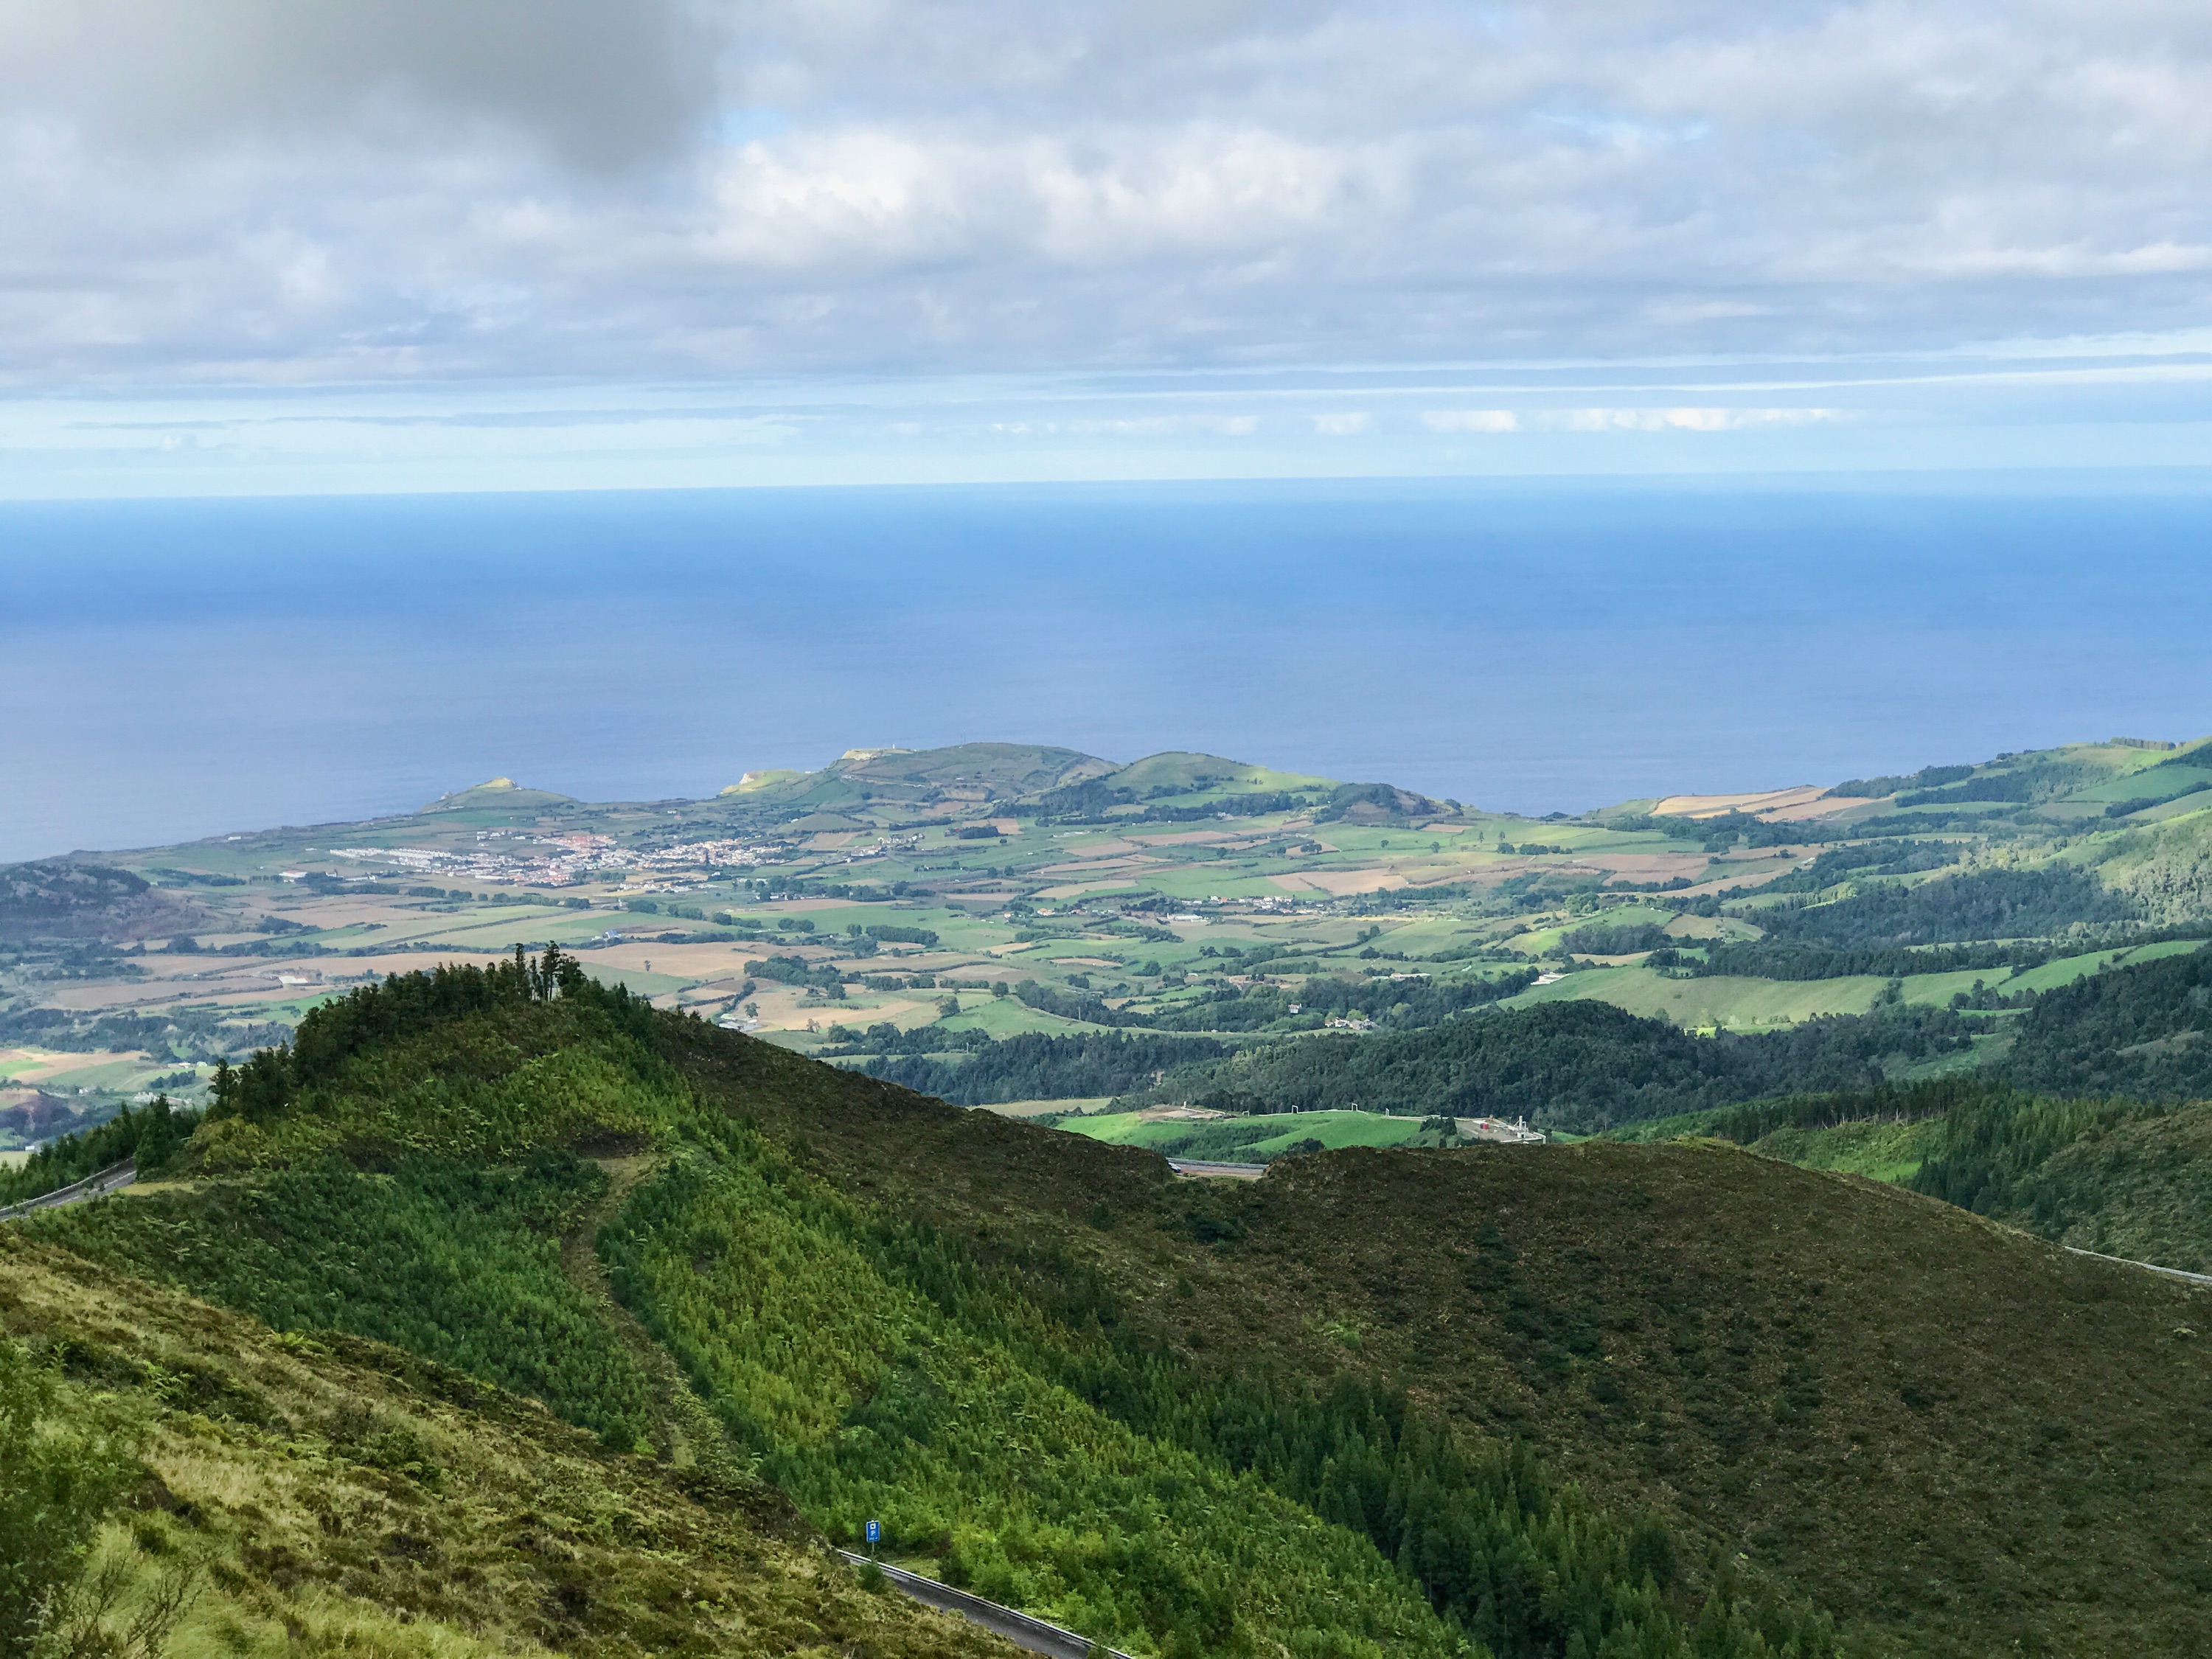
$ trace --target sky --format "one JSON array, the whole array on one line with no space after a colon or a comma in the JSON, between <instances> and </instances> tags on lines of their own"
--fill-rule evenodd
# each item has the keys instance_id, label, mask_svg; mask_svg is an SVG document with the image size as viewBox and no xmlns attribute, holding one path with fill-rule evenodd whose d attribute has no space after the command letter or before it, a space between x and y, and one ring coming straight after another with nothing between
<instances>
[{"instance_id":1,"label":"sky","mask_svg":"<svg viewBox=\"0 0 2212 1659\"><path fill-rule=\"evenodd\" d=\"M1706 0L1430 4L1427 0L0 0L0 495L12 498L1110 479L2182 467L2212 461L2212 9L2162 0L1725 4Z\"/></svg>"}]
</instances>

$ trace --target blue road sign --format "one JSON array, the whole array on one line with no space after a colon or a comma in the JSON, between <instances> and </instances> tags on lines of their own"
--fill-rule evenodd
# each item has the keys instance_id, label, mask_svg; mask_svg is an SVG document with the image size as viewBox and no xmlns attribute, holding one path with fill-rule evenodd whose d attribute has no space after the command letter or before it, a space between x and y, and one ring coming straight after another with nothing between
<instances>
[{"instance_id":1,"label":"blue road sign","mask_svg":"<svg viewBox=\"0 0 2212 1659\"><path fill-rule=\"evenodd\" d=\"M873 1545L879 1541L881 1529L879 1522L871 1519L866 1524L866 1540L869 1544Z\"/></svg>"}]
</instances>

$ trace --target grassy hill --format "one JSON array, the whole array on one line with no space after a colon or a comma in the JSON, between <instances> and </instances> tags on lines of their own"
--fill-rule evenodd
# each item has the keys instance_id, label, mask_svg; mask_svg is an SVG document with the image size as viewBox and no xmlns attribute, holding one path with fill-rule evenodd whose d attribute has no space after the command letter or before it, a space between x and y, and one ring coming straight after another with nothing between
<instances>
[{"instance_id":1,"label":"grassy hill","mask_svg":"<svg viewBox=\"0 0 2212 1659\"><path fill-rule=\"evenodd\" d=\"M1662 1503L1698 1540L1723 1540L1905 1651L2099 1650L2185 1651L2212 1573L2203 1536L2140 1522L2212 1475L2163 1445L2201 1447L2208 1382L2180 1326L2202 1323L2202 1295L2069 1257L1928 1200L1708 1147L1488 1149L1426 1153L1346 1152L1294 1159L1237 1188L1164 1185L1142 1155L1103 1148L1074 1155L1035 1130L977 1114L932 1115L890 1091L836 1112L771 1104L766 1077L791 1061L703 1045L686 1066L729 1088L750 1073L765 1121L787 1125L838 1178L914 1205L944 1230L988 1238L1026 1224L1107 1265L1142 1320L1204 1377L1282 1367L1312 1378L1345 1372L1413 1379L1414 1395L1474 1437L1524 1436L1616 1504ZM2137 1480L2166 1495L2138 1510Z\"/></svg>"},{"instance_id":2,"label":"grassy hill","mask_svg":"<svg viewBox=\"0 0 2212 1659\"><path fill-rule=\"evenodd\" d=\"M116 1457L122 1504L91 1541L115 1596L103 1636L80 1626L75 1652L133 1654L125 1635L167 1585L187 1594L167 1649L179 1659L307 1653L438 1656L862 1653L892 1656L1008 1654L1006 1645L896 1597L866 1594L778 1494L736 1470L692 1456L658 1461L611 1451L531 1401L398 1348L330 1331L281 1333L9 1229L0 1230L0 1373L27 1360L54 1378L40 1444L70 1433ZM0 1510L18 1519L25 1424L0 1429ZM0 1638L23 1652L21 1584L0 1585Z\"/></svg>"},{"instance_id":3,"label":"grassy hill","mask_svg":"<svg viewBox=\"0 0 2212 1659\"><path fill-rule=\"evenodd\" d=\"M780 773L761 777L738 794L753 810L781 808L787 811L864 809L872 805L916 807L957 802L974 808L991 800L1004 802L1112 772L1113 763L1068 749L1048 745L975 743L925 750L872 749L851 750L819 771Z\"/></svg>"},{"instance_id":4,"label":"grassy hill","mask_svg":"<svg viewBox=\"0 0 2212 1659\"><path fill-rule=\"evenodd\" d=\"M2212 1273L2212 1102L2171 1105L2108 1099L2057 1100L1990 1089L1964 1099L1942 1118L1911 1182L1917 1188L2080 1249L2197 1273Z\"/></svg>"},{"instance_id":5,"label":"grassy hill","mask_svg":"<svg viewBox=\"0 0 2212 1659\"><path fill-rule=\"evenodd\" d=\"M550 807L574 806L580 804L572 797L521 786L510 778L497 777L465 790L445 795L419 809L419 813L530 811Z\"/></svg>"},{"instance_id":6,"label":"grassy hill","mask_svg":"<svg viewBox=\"0 0 2212 1659\"><path fill-rule=\"evenodd\" d=\"M604 991L557 958L489 972L451 969L352 994L305 1021L296 1046L228 1076L165 1188L35 1220L27 1230L82 1322L132 1273L228 1304L349 1357L372 1334L422 1356L413 1372L533 1395L584 1437L561 1442L628 1492L695 1467L767 1480L833 1538L881 1517L898 1556L1143 1653L1498 1654L2181 1654L2200 1638L2212 1559L2197 1519L2212 1498L2201 1292L2073 1256L1932 1200L1705 1144L1329 1152L1290 1158L1248 1184L1178 1182L1155 1155L952 1108ZM331 1543L292 1568L301 1595L338 1573ZM133 1287L124 1307L196 1305Z\"/></svg>"},{"instance_id":7,"label":"grassy hill","mask_svg":"<svg viewBox=\"0 0 2212 1659\"><path fill-rule=\"evenodd\" d=\"M1753 1103L1681 1115L1610 1130L1606 1139L1643 1144L1704 1139L1727 1140L1762 1155L1812 1169L1845 1170L1911 1188L2062 1244L2189 1272L2212 1272L2212 1103L2039 1095L1985 1075L1963 1073L1916 1085Z\"/></svg>"},{"instance_id":8,"label":"grassy hill","mask_svg":"<svg viewBox=\"0 0 2212 1659\"><path fill-rule=\"evenodd\" d=\"M138 875L124 869L73 861L49 860L0 868L0 948L22 946L33 940L115 939L186 932L208 921L206 912L159 890Z\"/></svg>"}]
</instances>

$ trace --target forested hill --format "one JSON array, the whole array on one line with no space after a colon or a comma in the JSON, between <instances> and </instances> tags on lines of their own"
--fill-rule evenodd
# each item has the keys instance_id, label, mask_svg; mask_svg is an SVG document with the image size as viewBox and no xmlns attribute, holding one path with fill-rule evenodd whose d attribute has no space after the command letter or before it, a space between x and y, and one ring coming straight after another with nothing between
<instances>
[{"instance_id":1,"label":"forested hill","mask_svg":"<svg viewBox=\"0 0 2212 1659\"><path fill-rule=\"evenodd\" d=\"M1055 1086L1079 1064L1096 1084L1121 1086L1127 1104L1184 1101L1231 1112L1294 1112L1350 1108L1402 1114L1527 1115L1532 1122L1580 1134L1770 1097L1877 1088L1893 1078L1975 1066L1988 1080L2040 1093L2171 1101L2212 1095L2212 951L2192 951L2058 985L2005 1015L1907 1005L1879 1006L1868 1015L1819 1018L1767 1033L1698 1035L1594 1000L1474 1012L1428 1029L1362 1036L1322 1035L1228 1052L1199 1040L1189 1048L1115 1037L1041 1039L1000 1044L1030 1094L1105 1092ZM889 1076L962 1090L961 1098L1020 1098L1019 1093L983 1094L1001 1072L909 1064Z\"/></svg>"},{"instance_id":2,"label":"forested hill","mask_svg":"<svg viewBox=\"0 0 2212 1659\"><path fill-rule=\"evenodd\" d=\"M2197 951L2084 979L2041 996L2023 1015L2003 1074L2019 1085L2055 1094L2081 1095L2124 1094L2156 1100L2212 1095L2212 951Z\"/></svg>"},{"instance_id":3,"label":"forested hill","mask_svg":"<svg viewBox=\"0 0 2212 1659\"><path fill-rule=\"evenodd\" d=\"M1899 1008L1875 1018L1817 1020L1771 1034L1703 1036L1598 1002L1577 1001L1477 1015L1425 1030L1363 1037L1324 1036L1188 1063L1133 1092L1131 1101L1183 1100L1227 1110L1289 1112L1351 1108L1392 1113L1515 1116L1581 1133L1771 1095L1869 1086L1882 1080L1885 1064L1920 1063L1969 1052L1973 1027L1943 1010Z\"/></svg>"},{"instance_id":4,"label":"forested hill","mask_svg":"<svg viewBox=\"0 0 2212 1659\"><path fill-rule=\"evenodd\" d=\"M296 1043L227 1074L162 1188L33 1219L40 1288L0 1308L11 1335L40 1335L34 1304L85 1322L115 1273L151 1277L327 1345L364 1337L398 1346L447 1393L495 1385L534 1396L593 1438L589 1462L641 1490L691 1469L754 1470L833 1539L882 1519L892 1554L1139 1654L1783 1656L2183 1652L2198 1635L2209 1559L2170 1522L2212 1502L2212 1384L2181 1328L2203 1323L2196 1292L2054 1252L1942 1205L1702 1146L1299 1156L1252 1184L1179 1182L1158 1158L944 1105L604 990L551 953L536 962L401 977L332 1001L302 1021ZM434 1534L338 1506L287 1553L240 1531L250 1485L168 1486L220 1522L227 1595L288 1606L326 1593L381 1608L353 1547L507 1573L505 1551L577 1565L531 1638L565 1650L686 1650L678 1630L595 1634L593 1608L643 1605L562 1541L566 1509L524 1518L477 1509L458 1428L427 1429L379 1395L338 1455L374 1458L391 1491L452 1495ZM722 1618L759 1558L701 1532L699 1592L671 1577L652 1602L665 1620ZM678 1534L642 1497L608 1525L665 1559ZM256 1469L275 1445L198 1407Z\"/></svg>"},{"instance_id":5,"label":"forested hill","mask_svg":"<svg viewBox=\"0 0 2212 1659\"><path fill-rule=\"evenodd\" d=\"M474 1375L313 1322L280 1334L252 1316L222 1311L9 1226L0 1229L0 1641L9 1654L137 1659L207 1655L373 1654L398 1659L488 1659L495 1654L781 1656L839 1650L893 1659L1008 1659L1013 1650L972 1626L866 1589L823 1556L787 1503L734 1466L687 1455L663 1462L612 1448Z\"/></svg>"}]
</instances>

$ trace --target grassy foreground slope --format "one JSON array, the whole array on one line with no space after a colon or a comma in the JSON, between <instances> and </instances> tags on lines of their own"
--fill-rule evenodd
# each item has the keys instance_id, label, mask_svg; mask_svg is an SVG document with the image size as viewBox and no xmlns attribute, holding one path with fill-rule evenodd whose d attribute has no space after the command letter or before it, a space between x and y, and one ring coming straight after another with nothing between
<instances>
[{"instance_id":1,"label":"grassy foreground slope","mask_svg":"<svg viewBox=\"0 0 2212 1659\"><path fill-rule=\"evenodd\" d=\"M2212 1382L2201 1358L2203 1294L2059 1253L1933 1200L1705 1146L1316 1153L1237 1185L1176 1181L1156 1156L951 1108L605 992L552 960L398 981L335 1003L226 1086L185 1154L191 1186L40 1219L36 1233L307 1329L368 1329L524 1390L596 1433L611 1468L675 1468L716 1446L770 1479L833 1535L878 1516L901 1554L1141 1653L1745 1656L2201 1652L2212 1579Z\"/></svg>"},{"instance_id":2,"label":"grassy foreground slope","mask_svg":"<svg viewBox=\"0 0 2212 1659\"><path fill-rule=\"evenodd\" d=\"M830 1080L777 1050L682 1031L677 1060L706 1092L740 1102L765 1127L802 1138L824 1175L1000 1252L1062 1249L1094 1263L1122 1299L1124 1322L1152 1331L1195 1378L1376 1376L1408 1380L1415 1401L1473 1437L1522 1436L1615 1505L1656 1504L1872 1632L1890 1652L2205 1652L2212 1537L2199 1519L2212 1495L2212 1385L2199 1338L2209 1310L2203 1293L2074 1257L1928 1199L1711 1146L1583 1146L1417 1152L1344 1152L1288 1160L1250 1184L1168 1183L1148 1156Z\"/></svg>"},{"instance_id":3,"label":"grassy foreground slope","mask_svg":"<svg viewBox=\"0 0 2212 1659\"><path fill-rule=\"evenodd\" d=\"M189 1186L37 1219L39 1234L301 1328L369 1330L533 1394L617 1453L679 1463L714 1448L774 1479L811 1520L841 1538L880 1517L894 1550L1137 1653L1340 1656L1622 1651L1662 1656L1832 1652L1826 1621L1758 1585L1687 1567L1662 1518L1609 1513L1505 1447L1462 1445L1387 1386L1351 1375L1328 1401L1212 1389L1155 1334L1126 1318L1123 1296L1068 1240L1027 1223L1003 1234L950 1234L856 1180L831 1179L803 1132L764 1130L750 1108L826 1103L825 1130L854 1105L890 1099L928 1123L951 1109L647 1007L550 955L543 964L418 975L356 994L303 1023L298 1042L227 1077L183 1158ZM671 1064L692 1041L769 1066L769 1098L698 1087ZM1168 1186L1155 1159L1139 1155L1149 1186ZM609 1283L638 1323L594 1295ZM1033 1147L1076 1144L1040 1129ZM1257 1446L1229 1425L1260 1424Z\"/></svg>"},{"instance_id":4,"label":"grassy foreground slope","mask_svg":"<svg viewBox=\"0 0 2212 1659\"><path fill-rule=\"evenodd\" d=\"M694 1466L679 1470L611 1452L531 1402L389 1346L336 1334L289 1335L0 1229L0 1328L60 1372L55 1419L132 1449L127 1506L98 1539L95 1558L127 1584L109 1639L167 1574L189 1572L194 1594L168 1646L175 1659L270 1659L306 1654L428 1655L444 1659L540 1655L993 1655L1012 1650L972 1627L863 1590L773 1492Z\"/></svg>"}]
</instances>

